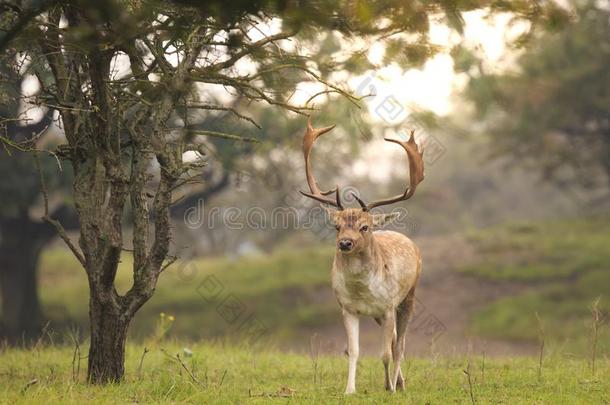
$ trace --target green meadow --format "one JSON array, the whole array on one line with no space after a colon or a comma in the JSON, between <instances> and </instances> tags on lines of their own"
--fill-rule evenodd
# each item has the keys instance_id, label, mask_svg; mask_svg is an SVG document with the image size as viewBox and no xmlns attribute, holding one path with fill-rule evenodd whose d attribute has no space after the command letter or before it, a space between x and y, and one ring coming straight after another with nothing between
<instances>
[{"instance_id":1,"label":"green meadow","mask_svg":"<svg viewBox=\"0 0 610 405\"><path fill-rule=\"evenodd\" d=\"M309 350L312 331L341 324L337 308L328 288L329 273L333 252L330 246L277 250L273 254L239 258L182 259L163 274L154 298L141 309L132 326L127 353L125 382L105 388L86 385L87 286L83 271L63 248L48 249L40 263L42 300L50 325L33 350L2 347L0 354L0 402L5 403L152 403L171 402L202 403L262 403L292 401L303 403L477 403L546 403L550 404L589 403L607 404L610 400L610 335L606 324L610 283L610 219L597 219L531 224L512 224L468 232L467 240L474 252L472 260L454 268L456 275L515 286L514 292L486 304L469 318L468 331L483 339L501 339L533 343L543 352L530 357L485 355L479 348L471 354L408 356L402 365L407 378L407 391L390 394L383 390L383 368L378 358L367 355L360 359L357 385L359 394L346 398L343 393L348 361L340 352ZM240 319L254 318L264 326L265 339L254 339L218 309L229 299L242 309ZM118 275L118 288L124 292L130 285L131 258L125 256ZM593 302L599 297L597 309L601 319L593 330Z\"/></svg>"},{"instance_id":2,"label":"green meadow","mask_svg":"<svg viewBox=\"0 0 610 405\"><path fill-rule=\"evenodd\" d=\"M383 368L379 359L368 357L362 358L359 364L356 395L347 397L343 393L348 360L341 356L310 356L286 353L267 348L214 344L181 345L175 342L149 344L148 352L143 356L145 346L132 344L127 348L126 377L124 383L103 387L87 385L84 380L86 359L74 360L74 349L70 347L39 347L32 351L5 348L0 355L0 402L5 403L155 403L251 403L258 404L295 402L309 404L348 403L393 403L446 404L450 403L505 404L602 404L610 402L610 360L599 358L594 373L589 362L558 354L543 359L541 366L537 358L442 357L431 359L407 359L403 366L407 381L406 391L390 394L383 389Z\"/></svg>"}]
</instances>

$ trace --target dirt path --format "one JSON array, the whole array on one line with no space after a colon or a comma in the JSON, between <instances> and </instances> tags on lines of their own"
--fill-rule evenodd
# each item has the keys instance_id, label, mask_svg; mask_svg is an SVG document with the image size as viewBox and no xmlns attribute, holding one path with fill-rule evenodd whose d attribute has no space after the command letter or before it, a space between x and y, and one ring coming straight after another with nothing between
<instances>
[{"instance_id":1,"label":"dirt path","mask_svg":"<svg viewBox=\"0 0 610 405\"><path fill-rule=\"evenodd\" d=\"M522 292L526 286L486 281L455 272L456 268L472 259L473 252L464 239L458 236L422 238L416 240L424 255L424 264L422 277L416 294L417 298L416 310L410 326L407 344L407 355L427 356L441 354L485 353L491 356L499 356L521 354L534 354L537 350L535 344L518 343L509 341L484 340L471 335L468 330L469 321L476 312L487 304L501 297L512 295ZM322 331L316 331L319 344L322 351L331 353L343 350L345 346L345 335L339 318L337 325ZM379 328L373 320L362 320L361 341L361 351L366 354L377 355L381 346Z\"/></svg>"}]
</instances>

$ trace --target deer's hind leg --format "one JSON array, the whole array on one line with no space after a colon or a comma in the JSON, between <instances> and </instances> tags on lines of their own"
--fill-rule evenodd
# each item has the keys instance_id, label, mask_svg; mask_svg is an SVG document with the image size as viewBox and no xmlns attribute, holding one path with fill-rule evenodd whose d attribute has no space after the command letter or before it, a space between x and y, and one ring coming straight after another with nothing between
<instances>
[{"instance_id":1,"label":"deer's hind leg","mask_svg":"<svg viewBox=\"0 0 610 405\"><path fill-rule=\"evenodd\" d=\"M390 367L390 363L393 357L392 353L392 349L394 342L396 339L396 330L395 328L396 324L394 311L390 309L384 316L381 323L382 331L382 351L381 356L384 367L385 377L385 389L392 392L395 392L394 378L393 380Z\"/></svg>"},{"instance_id":2,"label":"deer's hind leg","mask_svg":"<svg viewBox=\"0 0 610 405\"><path fill-rule=\"evenodd\" d=\"M395 389L404 390L404 379L401 372L400 363L404 354L406 342L406 336L407 326L413 310L414 304L414 298L415 288L412 288L405 299L400 303L396 311L396 337L392 345L392 354L394 366L393 380Z\"/></svg>"}]
</instances>

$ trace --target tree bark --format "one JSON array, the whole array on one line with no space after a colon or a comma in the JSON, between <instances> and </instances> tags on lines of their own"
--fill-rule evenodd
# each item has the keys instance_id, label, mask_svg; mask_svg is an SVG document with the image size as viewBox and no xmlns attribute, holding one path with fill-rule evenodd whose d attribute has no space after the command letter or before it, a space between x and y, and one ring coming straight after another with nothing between
<instances>
[{"instance_id":1,"label":"tree bark","mask_svg":"<svg viewBox=\"0 0 610 405\"><path fill-rule=\"evenodd\" d=\"M90 345L88 359L88 382L94 384L102 384L119 382L123 379L124 373L125 347L128 330L131 319L112 304L106 304L99 301L95 296L96 292L92 291L90 301Z\"/></svg>"}]
</instances>

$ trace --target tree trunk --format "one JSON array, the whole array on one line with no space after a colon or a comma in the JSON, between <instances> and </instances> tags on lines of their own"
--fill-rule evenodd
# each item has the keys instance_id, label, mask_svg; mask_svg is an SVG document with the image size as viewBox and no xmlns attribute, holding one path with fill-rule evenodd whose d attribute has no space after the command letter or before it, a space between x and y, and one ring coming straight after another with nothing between
<instances>
[{"instance_id":1,"label":"tree trunk","mask_svg":"<svg viewBox=\"0 0 610 405\"><path fill-rule=\"evenodd\" d=\"M0 243L0 289L2 310L0 326L0 340L5 340L12 345L23 344L27 345L39 338L43 318L37 288L37 271L38 261L43 247L50 239L50 234L39 224L26 221L15 220L9 225L5 223L2 229L2 239Z\"/></svg>"},{"instance_id":2,"label":"tree trunk","mask_svg":"<svg viewBox=\"0 0 610 405\"><path fill-rule=\"evenodd\" d=\"M2 252L0 259L0 281L2 300L2 338L6 339L10 345L15 345L21 343L27 344L38 338L41 330L42 316L37 290L36 273L36 262L41 250L25 245L21 251L9 253Z\"/></svg>"},{"instance_id":3,"label":"tree trunk","mask_svg":"<svg viewBox=\"0 0 610 405\"><path fill-rule=\"evenodd\" d=\"M130 319L112 304L102 304L95 296L95 292L92 291L90 301L90 345L88 359L88 382L94 384L101 384L119 382L123 379L124 373L125 346Z\"/></svg>"}]
</instances>

